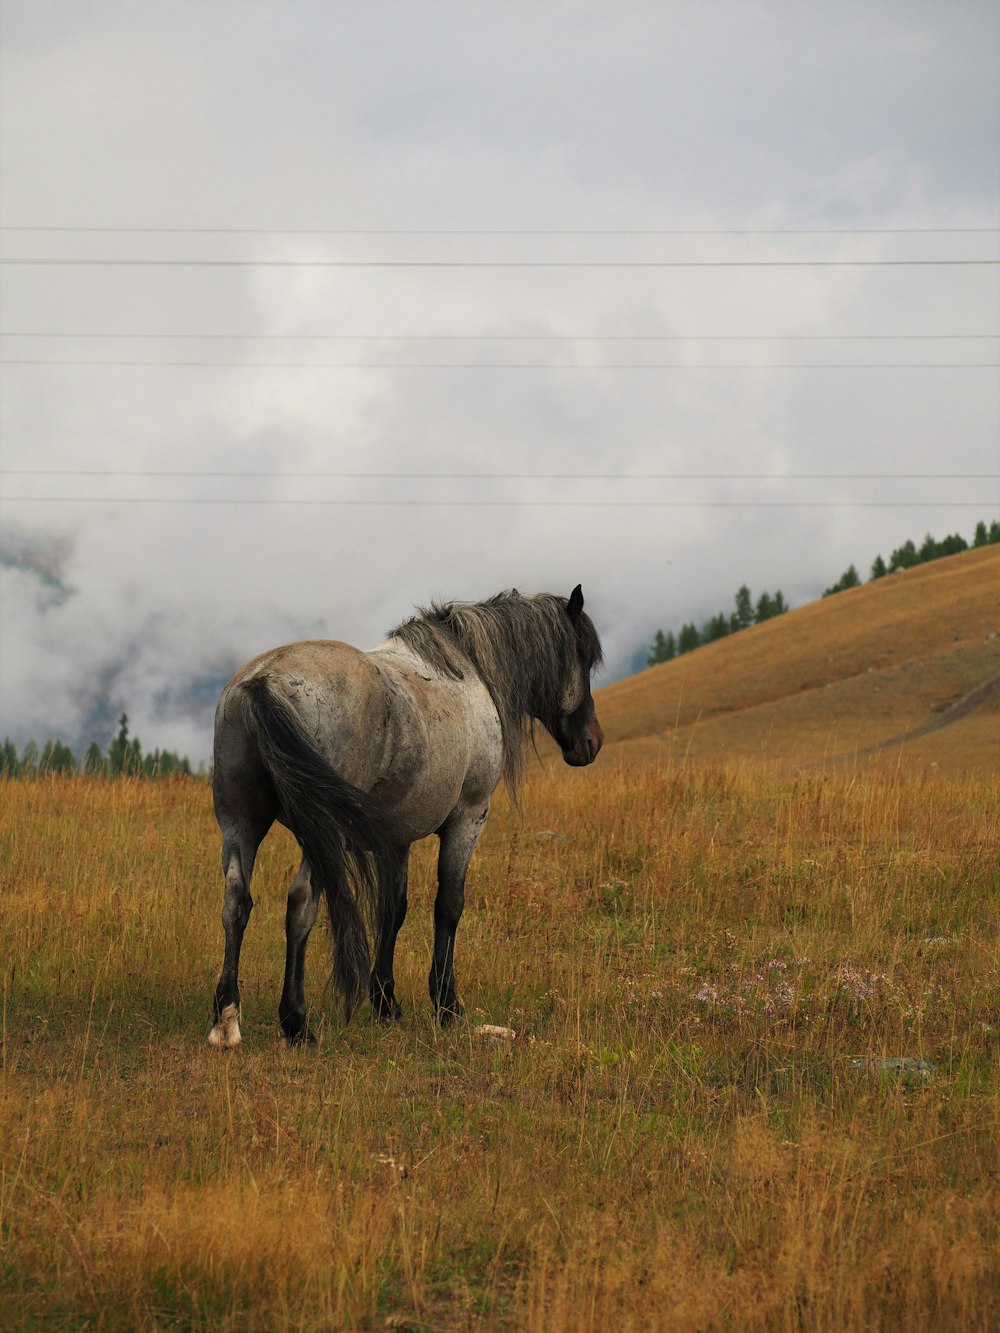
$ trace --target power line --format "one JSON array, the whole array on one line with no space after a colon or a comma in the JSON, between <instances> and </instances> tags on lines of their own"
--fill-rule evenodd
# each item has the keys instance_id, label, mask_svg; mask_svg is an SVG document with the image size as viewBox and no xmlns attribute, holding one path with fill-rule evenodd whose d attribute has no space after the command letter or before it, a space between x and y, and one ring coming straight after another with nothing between
<instances>
[{"instance_id":1,"label":"power line","mask_svg":"<svg viewBox=\"0 0 1000 1333\"><path fill-rule=\"evenodd\" d=\"M727 363L635 362L578 363L570 362L345 362L182 360L148 360L0 358L0 365L26 367L75 367L186 369L307 369L369 371L445 370L454 371L626 371L679 370L736 371L812 370L963 370L1000 369L1000 362L922 362Z\"/></svg>"},{"instance_id":2,"label":"power line","mask_svg":"<svg viewBox=\"0 0 1000 1333\"><path fill-rule=\"evenodd\" d=\"M20 496L0 496L0 503L148 504L173 505L306 506L369 507L517 508L668 509L742 508L747 509L792 508L819 509L838 508L857 509L909 508L913 509L960 508L989 509L989 502L937 501L815 501L606 501L490 500L401 499L316 499L256 498L116 497Z\"/></svg>"},{"instance_id":3,"label":"power line","mask_svg":"<svg viewBox=\"0 0 1000 1333\"><path fill-rule=\"evenodd\" d=\"M323 236L522 236L526 237L605 236L611 237L710 236L887 235L945 235L990 234L1000 232L997 227L810 228L679 229L597 228L582 229L504 228L286 228L63 226L33 225L13 226L0 226L0 232L161 235Z\"/></svg>"},{"instance_id":4,"label":"power line","mask_svg":"<svg viewBox=\"0 0 1000 1333\"><path fill-rule=\"evenodd\" d=\"M1000 260L980 258L962 259L909 259L711 260L370 260L343 260L219 259L135 258L123 259L17 257L0 259L1 265L32 267L229 268L428 269L659 269L803 268L828 267L870 268L881 267L967 267L1000 266Z\"/></svg>"},{"instance_id":5,"label":"power line","mask_svg":"<svg viewBox=\"0 0 1000 1333\"><path fill-rule=\"evenodd\" d=\"M1000 333L827 334L550 334L401 333L383 334L307 334L180 332L48 332L36 331L0 331L0 338L70 340L155 340L335 342L633 342L757 342L998 340Z\"/></svg>"},{"instance_id":6,"label":"power line","mask_svg":"<svg viewBox=\"0 0 1000 1333\"><path fill-rule=\"evenodd\" d=\"M207 478L420 480L603 481L772 481L923 480L985 480L1000 479L1000 472L968 473L785 473L635 473L534 473L458 472L274 471L215 470L205 471L134 469L40 469L0 468L0 476L65 476Z\"/></svg>"}]
</instances>

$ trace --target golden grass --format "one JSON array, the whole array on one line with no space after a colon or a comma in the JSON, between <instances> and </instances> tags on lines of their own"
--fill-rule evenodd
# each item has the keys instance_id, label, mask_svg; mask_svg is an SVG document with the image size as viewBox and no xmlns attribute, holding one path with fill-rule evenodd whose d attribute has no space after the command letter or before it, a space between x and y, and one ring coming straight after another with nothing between
<instances>
[{"instance_id":1,"label":"golden grass","mask_svg":"<svg viewBox=\"0 0 1000 1333\"><path fill-rule=\"evenodd\" d=\"M694 762L717 763L746 757L771 762L785 769L844 758L851 764L857 753L923 725L984 680L1000 675L1000 547L976 549L903 572L809 605L603 689L595 696L602 725L619 758L629 763L654 763L670 752ZM1000 712L990 707L977 709L975 724L954 726L884 755L881 761L922 770L933 765L950 773L996 774L1000 742Z\"/></svg>"},{"instance_id":2,"label":"golden grass","mask_svg":"<svg viewBox=\"0 0 1000 1333\"><path fill-rule=\"evenodd\" d=\"M310 993L320 1021L318 1050L285 1049L274 1018L283 957L283 897L297 862L293 842L277 831L262 850L243 962L244 1048L223 1056L205 1044L221 941L217 834L202 784L0 783L0 939L3 957L0 1110L0 1325L6 1328L409 1329L987 1329L1000 1319L1000 964L1000 785L994 780L925 781L870 771L788 777L751 767L624 770L602 760L593 771L536 770L525 793L523 822L500 801L473 866L459 942L459 976L471 1021L443 1034L432 1025L426 991L431 932L431 847L415 851L413 903L398 955L404 1023L383 1031L362 1013L345 1029L325 988L329 941L319 928L313 943ZM902 1055L934 1067L897 1076L851 1062ZM477 1040L477 1022L508 1024L519 1032L513 1044Z\"/></svg>"}]
</instances>

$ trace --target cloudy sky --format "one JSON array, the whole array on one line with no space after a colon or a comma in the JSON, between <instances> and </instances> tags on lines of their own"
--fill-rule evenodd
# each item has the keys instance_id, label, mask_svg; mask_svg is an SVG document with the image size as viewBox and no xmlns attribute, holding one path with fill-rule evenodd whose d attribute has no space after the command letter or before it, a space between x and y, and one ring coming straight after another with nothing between
<instances>
[{"instance_id":1,"label":"cloudy sky","mask_svg":"<svg viewBox=\"0 0 1000 1333\"><path fill-rule=\"evenodd\" d=\"M814 599L852 561L862 568L907 538L961 531L1000 514L1000 9L993 1L771 0L227 0L2 2L2 450L0 465L0 735L107 742L124 707L142 741L208 758L215 696L227 673L252 654L295 637L330 636L371 647L416 604L447 597L478 599L500 589L583 591L606 644L610 679L625 674L653 633L730 607L736 586L783 591L792 606Z\"/></svg>"}]
</instances>

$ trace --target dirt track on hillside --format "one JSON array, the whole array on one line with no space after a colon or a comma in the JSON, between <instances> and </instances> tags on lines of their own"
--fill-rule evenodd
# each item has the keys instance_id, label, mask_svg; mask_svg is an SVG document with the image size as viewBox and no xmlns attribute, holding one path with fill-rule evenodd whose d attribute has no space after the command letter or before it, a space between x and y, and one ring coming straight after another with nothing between
<instances>
[{"instance_id":1,"label":"dirt track on hillside","mask_svg":"<svg viewBox=\"0 0 1000 1333\"><path fill-rule=\"evenodd\" d=\"M989 678L950 705L939 714L917 727L875 744L857 752L857 756L867 756L923 737L933 732L951 725L967 716L1000 692L1000 674Z\"/></svg>"}]
</instances>

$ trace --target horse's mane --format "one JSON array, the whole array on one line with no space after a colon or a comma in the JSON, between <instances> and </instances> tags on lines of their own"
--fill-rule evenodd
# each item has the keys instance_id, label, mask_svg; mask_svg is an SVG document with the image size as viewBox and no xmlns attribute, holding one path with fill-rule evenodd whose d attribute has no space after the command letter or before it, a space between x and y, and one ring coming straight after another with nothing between
<instances>
[{"instance_id":1,"label":"horse's mane","mask_svg":"<svg viewBox=\"0 0 1000 1333\"><path fill-rule=\"evenodd\" d=\"M491 695L500 719L504 752L503 777L509 793L515 801L523 775L525 732L531 730L535 716L549 726L561 713L563 688L575 658L586 676L604 660L599 637L589 617L582 612L574 625L567 613L567 599L553 594L523 596L513 589L478 603L454 602L430 604L392 630L390 634L443 673L457 680L463 677L462 663L455 653L456 647L472 664Z\"/></svg>"}]
</instances>

